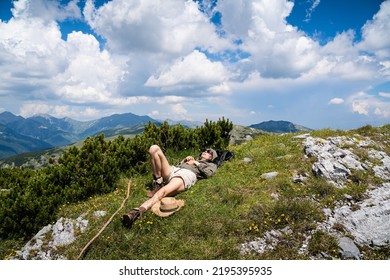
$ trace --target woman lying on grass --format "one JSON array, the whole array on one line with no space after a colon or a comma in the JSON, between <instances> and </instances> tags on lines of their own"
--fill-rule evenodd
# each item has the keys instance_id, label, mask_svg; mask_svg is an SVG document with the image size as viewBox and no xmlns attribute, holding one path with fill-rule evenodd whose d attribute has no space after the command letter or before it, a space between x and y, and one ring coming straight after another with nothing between
<instances>
[{"instance_id":1,"label":"woman lying on grass","mask_svg":"<svg viewBox=\"0 0 390 280\"><path fill-rule=\"evenodd\" d=\"M124 215L123 216L122 221L125 226L130 228L135 221L154 205L166 197L172 197L191 188L200 179L206 179L213 175L217 169L217 165L213 161L217 156L217 152L212 149L207 149L202 152L198 159L188 155L180 164L176 166L170 165L166 157L160 147L156 145L152 145L149 150L153 174L153 187L152 191L148 193L149 199L142 203L139 208L135 208Z\"/></svg>"}]
</instances>

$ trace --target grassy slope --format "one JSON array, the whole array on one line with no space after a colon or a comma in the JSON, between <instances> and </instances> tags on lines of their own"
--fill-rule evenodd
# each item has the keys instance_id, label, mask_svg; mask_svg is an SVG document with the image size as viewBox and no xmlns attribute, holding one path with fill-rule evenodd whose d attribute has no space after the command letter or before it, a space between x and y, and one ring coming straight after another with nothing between
<instances>
[{"instance_id":1,"label":"grassy slope","mask_svg":"<svg viewBox=\"0 0 390 280\"><path fill-rule=\"evenodd\" d=\"M151 178L144 176L136 176L132 178L131 194L125 208L110 224L92 245L84 259L267 259L290 259L309 258L296 254L303 243L305 233L315 228L315 223L324 219L321 209L326 206L333 207L336 201L344 199L345 192L356 198L365 191L369 183L375 182L371 174L356 174L357 180L342 190L330 186L322 179L314 177L311 172L312 159L305 158L301 140L293 138L296 134L287 134L283 135L269 134L240 145L231 147L237 158L224 164L212 178L200 181L190 190L177 196L186 201L185 208L168 218L161 218L149 212L141 219L136 222L131 230L125 228L121 225L120 218L125 211L137 206L146 198L146 187ZM79 236L75 242L62 250L67 257L74 260L88 241L96 234L106 221L119 207L125 197L128 178L123 178L118 184L117 190L111 194L91 198L85 203L74 205L65 205L57 215L76 218L84 213L89 222L88 230ZM273 251L260 255L243 255L239 253L240 244L263 236L264 232L273 229L279 229L290 226L293 232L282 237L282 241ZM390 132L390 125L382 128L363 128L358 131L337 131L327 130L315 131L311 133L314 137L340 136L345 135L360 138L367 135L382 144L386 152L390 154L388 139ZM311 252L323 251L337 258L336 246L334 238L325 234L317 234L309 246ZM309 174L309 180L304 184L297 184L292 182L293 173ZM276 171L280 174L270 181L260 177L262 173ZM92 213L97 210L104 210L108 212L106 217L95 218ZM175 163L187 154L175 155L168 155L170 162ZM377 253L369 253L370 258L375 259L384 257ZM252 158L252 164L241 161L244 157ZM358 155L364 157L364 151L355 151Z\"/></svg>"}]
</instances>

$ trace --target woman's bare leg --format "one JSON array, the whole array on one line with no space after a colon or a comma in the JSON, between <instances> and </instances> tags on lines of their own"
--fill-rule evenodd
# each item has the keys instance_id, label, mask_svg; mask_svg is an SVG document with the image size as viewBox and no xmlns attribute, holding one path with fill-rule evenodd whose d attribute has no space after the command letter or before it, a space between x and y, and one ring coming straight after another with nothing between
<instances>
[{"instance_id":1,"label":"woman's bare leg","mask_svg":"<svg viewBox=\"0 0 390 280\"><path fill-rule=\"evenodd\" d=\"M125 226L131 228L132 224L156 203L160 201L165 197L169 196L173 196L185 190L184 183L182 179L178 177L173 177L169 183L160 189L149 199L144 202L139 208L135 208L127 213L122 217L122 221Z\"/></svg>"},{"instance_id":2,"label":"woman's bare leg","mask_svg":"<svg viewBox=\"0 0 390 280\"><path fill-rule=\"evenodd\" d=\"M165 180L170 176L171 168L171 167L168 161L160 147L157 145L152 145L149 150L150 157L152 168L153 175L154 179L157 179L161 177Z\"/></svg>"},{"instance_id":3,"label":"woman's bare leg","mask_svg":"<svg viewBox=\"0 0 390 280\"><path fill-rule=\"evenodd\" d=\"M149 210L155 203L159 202L163 198L169 196L173 196L185 190L184 183L182 179L178 177L175 177L171 179L169 183L156 192L153 196L153 197L146 201L141 205L139 209L143 212Z\"/></svg>"}]
</instances>

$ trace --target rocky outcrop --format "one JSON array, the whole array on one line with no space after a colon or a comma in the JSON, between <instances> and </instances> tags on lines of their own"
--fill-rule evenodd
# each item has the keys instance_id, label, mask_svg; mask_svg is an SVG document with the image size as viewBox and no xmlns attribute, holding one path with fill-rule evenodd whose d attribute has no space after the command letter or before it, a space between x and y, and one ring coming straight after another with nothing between
<instances>
[{"instance_id":1,"label":"rocky outcrop","mask_svg":"<svg viewBox=\"0 0 390 280\"><path fill-rule=\"evenodd\" d=\"M385 152L376 150L372 148L368 148L370 146L380 146L370 139L358 140L355 138L348 138L344 136L338 137L333 137L326 139L309 137L308 136L304 142L304 151L307 156L312 157L316 157L318 161L314 163L312 169L315 174L324 177L340 185L341 187L351 173L351 169L363 171L372 168L378 178L386 181L390 181L390 158ZM375 165L372 161L361 162L361 159L357 155L352 152L353 148L367 148L369 158L374 161L380 161L381 165Z\"/></svg>"},{"instance_id":2,"label":"rocky outcrop","mask_svg":"<svg viewBox=\"0 0 390 280\"><path fill-rule=\"evenodd\" d=\"M241 254L245 254L249 253L254 252L261 254L267 251L268 250L272 250L279 242L280 237L284 236L282 235L292 234L292 230L288 227L283 228L285 229L279 230L275 230L267 231L264 236L265 237L255 239L255 240L242 244L241 243L240 252Z\"/></svg>"},{"instance_id":3,"label":"rocky outcrop","mask_svg":"<svg viewBox=\"0 0 390 280\"><path fill-rule=\"evenodd\" d=\"M386 181L390 181L390 158L385 152L379 151L372 149L370 149L368 155L370 159L374 160L378 160L383 164L381 165L372 166L376 177L381 178Z\"/></svg>"},{"instance_id":4,"label":"rocky outcrop","mask_svg":"<svg viewBox=\"0 0 390 280\"><path fill-rule=\"evenodd\" d=\"M340 187L347 181L352 169L364 171L371 168L376 177L386 182L377 186L371 186L371 189L366 192L364 200L339 206L329 213L327 223L331 226L336 223L343 225L346 230L354 237L354 242L359 245L364 245L373 247L390 246L390 192L390 178L390 158L385 152L376 150L368 147L380 146L373 141L365 139L360 141L354 138L338 137L324 139L308 137L304 143L305 155L317 157L318 161L314 163L312 169L315 174L319 176L323 176L333 181ZM365 147L368 149L368 159L364 162L350 150Z\"/></svg>"},{"instance_id":5,"label":"rocky outcrop","mask_svg":"<svg viewBox=\"0 0 390 280\"><path fill-rule=\"evenodd\" d=\"M324 212L328 219L323 223L318 227L332 233L332 228L336 223L343 226L348 233L354 237L354 240L346 241L345 236L338 236L338 240L340 248L340 252L343 258L359 258L358 249L351 245L351 243L362 246L381 247L390 245L390 182L390 162L390 158L385 152L377 150L371 147L381 147L370 139L358 140L356 138L336 137L325 139L308 137L304 142L304 150L306 155L310 157L316 157L317 161L313 164L312 169L317 176L322 176L328 179L338 187L343 187L348 180L353 170L363 171L372 169L376 177L386 182L370 188L365 194L365 199L361 201L350 201L331 210L327 208ZM353 149L365 148L368 152L368 160L363 162L353 151ZM349 247L348 251L343 247Z\"/></svg>"},{"instance_id":6,"label":"rocky outcrop","mask_svg":"<svg viewBox=\"0 0 390 280\"><path fill-rule=\"evenodd\" d=\"M309 133L294 138L303 139L304 152L306 156L317 158L312 167L313 175L323 177L336 187L343 188L350 178L354 171L373 171L376 177L385 183L371 187L364 195L365 199L360 201L353 201L352 197L348 197L347 202L341 202L333 209L322 209L326 217L325 221L317 224L317 228L308 233L299 253L303 255L308 255L308 243L315 231L321 230L335 236L338 240L339 252L342 259L360 259L362 256L358 246L367 246L374 248L390 246L390 157L383 151L379 151L380 145L369 139L358 140L357 138L348 138L343 136L324 139L311 137ZM243 244L240 249L242 254L253 252L261 254L268 250L272 250L278 243L279 237L291 231L288 227L281 230L272 230L265 233L263 237ZM366 149L369 158L364 161L354 153L354 149L362 149ZM292 181L296 183L303 183L307 177L294 174ZM334 229L336 225L344 227L346 235ZM315 255L309 258L317 258ZM330 256L321 256L327 258Z\"/></svg>"},{"instance_id":7,"label":"rocky outcrop","mask_svg":"<svg viewBox=\"0 0 390 280\"><path fill-rule=\"evenodd\" d=\"M379 187L369 191L367 194L368 198L353 205L353 207L346 205L335 209L333 214L329 218L333 222L341 223L355 238L355 242L361 245L365 245L377 247L390 246L390 183L384 183Z\"/></svg>"},{"instance_id":8,"label":"rocky outcrop","mask_svg":"<svg viewBox=\"0 0 390 280\"><path fill-rule=\"evenodd\" d=\"M266 132L257 129L244 126L237 125L233 125L233 128L231 132L230 131L230 136L229 145L237 145L243 143L245 143L254 139L255 137L266 134Z\"/></svg>"},{"instance_id":9,"label":"rocky outcrop","mask_svg":"<svg viewBox=\"0 0 390 280\"><path fill-rule=\"evenodd\" d=\"M61 217L54 225L49 224L41 229L21 250L17 251L18 259L25 260L52 260L65 259L65 257L59 253L59 248L73 243L76 239L78 234L85 232L88 226L88 219L87 221L83 215L75 219ZM93 216L99 217L107 215L105 211L96 211Z\"/></svg>"},{"instance_id":10,"label":"rocky outcrop","mask_svg":"<svg viewBox=\"0 0 390 280\"><path fill-rule=\"evenodd\" d=\"M335 137L326 139L309 137L304 141L304 151L307 156L312 157L316 157L318 161L313 164L312 169L315 174L326 178L337 185L342 186L343 184L351 174L351 169L360 170L364 170L368 168L366 165L361 163L358 156L348 149L342 148L340 146L353 146L357 140L353 139L348 139L345 137Z\"/></svg>"}]
</instances>

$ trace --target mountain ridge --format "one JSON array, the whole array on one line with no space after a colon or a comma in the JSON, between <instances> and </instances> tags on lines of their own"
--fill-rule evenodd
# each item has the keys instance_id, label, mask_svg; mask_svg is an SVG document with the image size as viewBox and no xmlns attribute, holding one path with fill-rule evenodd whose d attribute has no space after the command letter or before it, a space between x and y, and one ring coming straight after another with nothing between
<instances>
[{"instance_id":1,"label":"mountain ridge","mask_svg":"<svg viewBox=\"0 0 390 280\"><path fill-rule=\"evenodd\" d=\"M298 132L308 131L312 131L312 129L287 121L280 120L278 121L271 120L269 121L265 121L257 124L253 124L248 127L250 127L269 132L279 133Z\"/></svg>"},{"instance_id":2,"label":"mountain ridge","mask_svg":"<svg viewBox=\"0 0 390 280\"><path fill-rule=\"evenodd\" d=\"M0 159L2 159L23 153L69 145L82 140L89 136L93 136L97 134L102 133L109 137L126 133L136 134L142 132L142 127L149 122L158 123L164 122L145 115L141 116L131 113L115 114L98 119L89 121L80 121L67 117L61 118L57 118L47 114L39 114L26 118L14 115L10 112L5 111L0 114L0 125L4 126L0 132ZM255 124L248 127L253 128L268 132L284 133L311 130L302 126L285 121L269 121ZM166 120L169 125L176 125L180 123L184 126L193 128L202 124L200 122L184 120L180 121ZM6 140L11 138L12 141Z\"/></svg>"},{"instance_id":3,"label":"mountain ridge","mask_svg":"<svg viewBox=\"0 0 390 280\"><path fill-rule=\"evenodd\" d=\"M0 159L5 158L27 152L37 151L37 150L69 145L79 141L89 136L92 136L107 130L120 129L136 126L144 125L150 122L158 123L159 122L147 116L139 116L131 113L117 114L90 121L78 121L67 117L63 118L57 118L47 114L39 114L26 118L18 116L6 111L0 114Z\"/></svg>"},{"instance_id":4,"label":"mountain ridge","mask_svg":"<svg viewBox=\"0 0 390 280\"><path fill-rule=\"evenodd\" d=\"M46 142L23 135L16 132L4 125L0 124L0 158L4 158L9 156L35 151L53 148L54 147Z\"/></svg>"}]
</instances>

